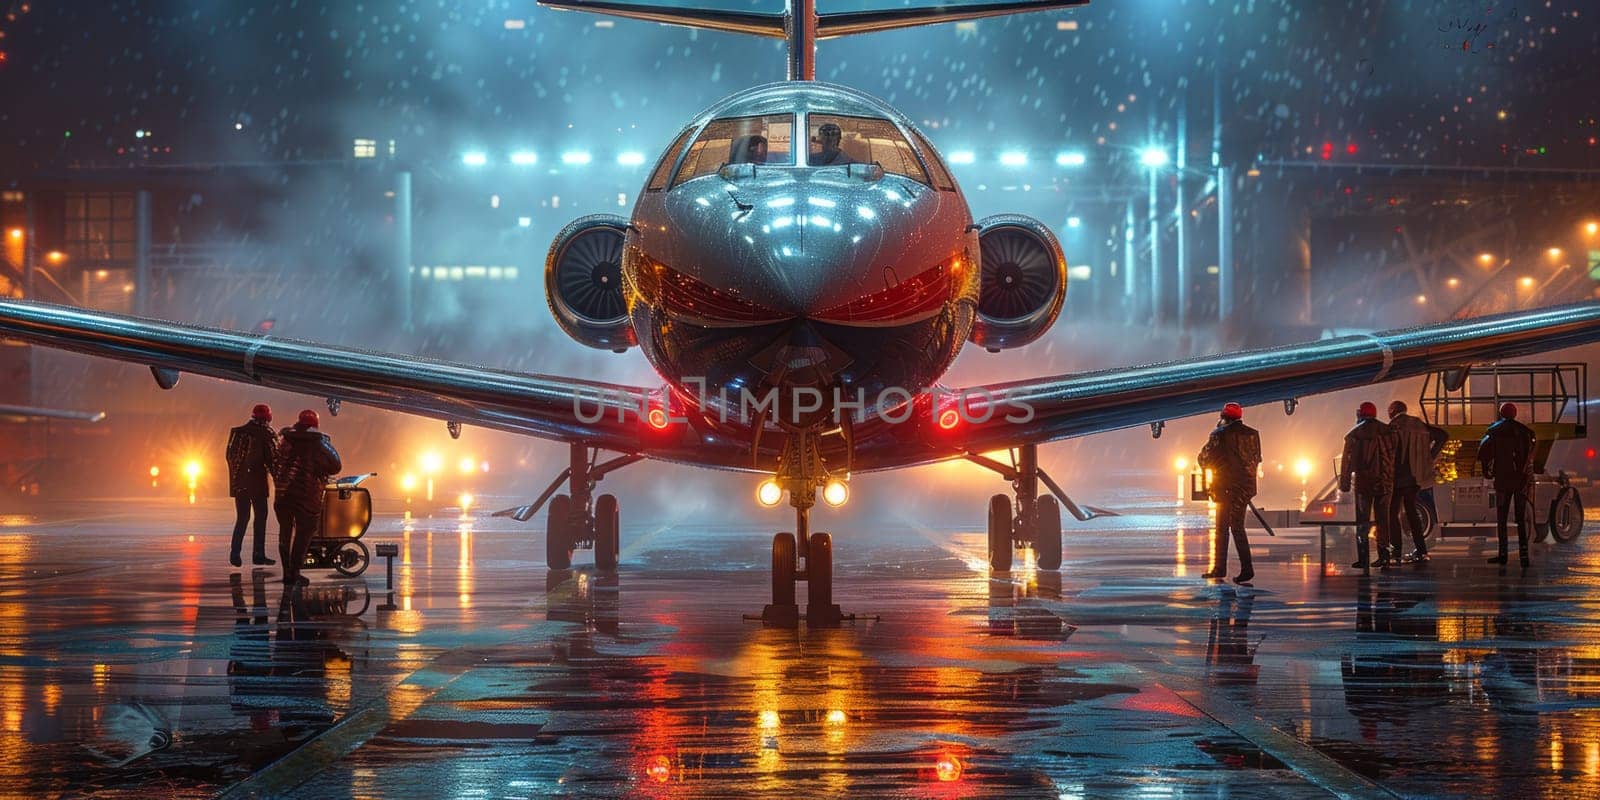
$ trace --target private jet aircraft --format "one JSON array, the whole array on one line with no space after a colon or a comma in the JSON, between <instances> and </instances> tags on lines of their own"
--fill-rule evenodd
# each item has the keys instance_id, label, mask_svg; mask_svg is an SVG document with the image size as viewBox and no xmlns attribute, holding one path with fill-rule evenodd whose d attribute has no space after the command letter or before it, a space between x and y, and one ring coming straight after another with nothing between
<instances>
[{"instance_id":1,"label":"private jet aircraft","mask_svg":"<svg viewBox=\"0 0 1600 800\"><path fill-rule=\"evenodd\" d=\"M790 0L782 13L671 9L619 3L542 0L546 6L787 39L789 81L739 91L697 116L672 140L650 173L630 217L595 215L576 220L558 234L546 258L549 309L562 329L583 345L616 352L638 347L666 383L661 389L525 374L29 302L0 300L0 336L150 366L159 386L170 389L185 372L293 391L442 419L457 436L465 423L557 440L570 445L570 465L537 500L514 515L525 521L548 504L547 557L550 568L568 568L576 548L592 548L598 568L615 569L619 551L618 502L612 494L593 495L597 482L618 468L648 459L764 474L757 499L772 507L786 499L795 512L794 530L775 534L772 547L772 622L797 621L796 581L806 581L810 624L833 622L831 536L809 529L815 500L843 503L851 475L965 458L999 473L1011 491L992 496L988 514L989 558L994 570L1009 570L1015 546L1032 547L1041 569L1061 567L1061 506L1083 517L1037 460L1041 443L1116 429L1214 411L1226 401L1293 404L1298 397L1600 340L1600 303L1585 303L1168 363L953 389L937 383L967 341L992 351L1025 346L1049 331L1061 311L1068 280L1064 252L1047 226L1024 216L1002 215L976 221L939 153L910 120L883 102L854 89L814 81L815 41L822 38L1083 4L1056 1L977 3L818 14L814 0ZM981 455L1011 450L1009 464Z\"/></svg>"}]
</instances>

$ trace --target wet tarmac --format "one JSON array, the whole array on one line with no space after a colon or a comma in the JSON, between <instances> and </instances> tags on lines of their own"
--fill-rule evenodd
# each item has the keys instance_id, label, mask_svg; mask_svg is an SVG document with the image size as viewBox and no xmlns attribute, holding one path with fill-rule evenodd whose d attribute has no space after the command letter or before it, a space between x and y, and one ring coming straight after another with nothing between
<instances>
[{"instance_id":1,"label":"wet tarmac","mask_svg":"<svg viewBox=\"0 0 1600 800\"><path fill-rule=\"evenodd\" d=\"M766 602L769 531L648 525L625 518L621 573L545 569L542 526L501 519L376 519L366 542L399 544L391 594L381 559L356 580L315 571L311 588L285 594L276 569L231 571L225 561L231 511L220 504L82 503L0 520L0 795L303 797L923 797L927 798L1597 796L1600 786L1600 549L1587 542L1536 546L1534 571L1500 573L1466 540L1437 544L1432 564L1364 577L1320 574L1312 529L1254 537L1258 574L1253 588L1205 583L1210 536L1204 509L1176 509L1162 498L1126 496L1115 505L1134 514L1069 526L1064 570L989 574L981 530L878 527L870 537L836 533L836 601L865 616L834 630L774 630L743 618Z\"/></svg>"}]
</instances>

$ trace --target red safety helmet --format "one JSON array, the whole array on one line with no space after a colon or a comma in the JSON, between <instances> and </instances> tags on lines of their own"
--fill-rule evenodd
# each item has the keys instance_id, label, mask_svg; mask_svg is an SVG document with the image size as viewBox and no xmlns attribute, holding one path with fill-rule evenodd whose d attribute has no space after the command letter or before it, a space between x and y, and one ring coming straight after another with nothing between
<instances>
[{"instance_id":1,"label":"red safety helmet","mask_svg":"<svg viewBox=\"0 0 1600 800\"><path fill-rule=\"evenodd\" d=\"M1365 418L1376 418L1378 412L1374 403L1370 402L1362 402L1358 408L1357 412L1357 416Z\"/></svg>"},{"instance_id":2,"label":"red safety helmet","mask_svg":"<svg viewBox=\"0 0 1600 800\"><path fill-rule=\"evenodd\" d=\"M268 422L272 421L272 413L270 407L266 404L258 404L253 407L251 414L252 419Z\"/></svg>"},{"instance_id":3,"label":"red safety helmet","mask_svg":"<svg viewBox=\"0 0 1600 800\"><path fill-rule=\"evenodd\" d=\"M298 427L319 427L319 417L316 411L309 409L299 412L297 423Z\"/></svg>"},{"instance_id":4,"label":"red safety helmet","mask_svg":"<svg viewBox=\"0 0 1600 800\"><path fill-rule=\"evenodd\" d=\"M1508 402L1502 405L1499 410L1499 416L1506 419L1516 419L1518 411L1517 407L1514 403Z\"/></svg>"},{"instance_id":5,"label":"red safety helmet","mask_svg":"<svg viewBox=\"0 0 1600 800\"><path fill-rule=\"evenodd\" d=\"M1242 420L1243 408L1237 403L1229 402L1223 408L1221 414L1222 417L1233 420Z\"/></svg>"}]
</instances>

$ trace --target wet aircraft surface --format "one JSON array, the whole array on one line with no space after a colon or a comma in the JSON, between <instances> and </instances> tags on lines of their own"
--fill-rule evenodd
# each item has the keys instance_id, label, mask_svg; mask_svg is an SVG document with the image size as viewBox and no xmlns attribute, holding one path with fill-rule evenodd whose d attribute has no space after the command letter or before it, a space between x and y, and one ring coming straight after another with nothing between
<instances>
[{"instance_id":1,"label":"wet aircraft surface","mask_svg":"<svg viewBox=\"0 0 1600 800\"><path fill-rule=\"evenodd\" d=\"M1600 792L1600 633L1592 619L1600 561L1587 543L1537 546L1535 571L1500 573L1467 541L1437 544L1433 563L1370 577L1319 576L1312 530L1257 536L1254 588L1204 583L1210 537L1205 509L1132 493L1102 500L1133 513L1070 527L1065 569L990 577L979 520L964 529L883 528L839 551L835 598L861 618L833 630L779 630L742 618L766 602L768 536L745 530L625 524L621 574L545 570L541 529L500 519L379 517L365 541L399 544L391 595L380 558L357 580L314 571L310 589L284 596L276 570L230 572L225 563L230 513L219 504L80 503L0 520L0 795L349 797L1077 797L1580 796Z\"/></svg>"}]
</instances>

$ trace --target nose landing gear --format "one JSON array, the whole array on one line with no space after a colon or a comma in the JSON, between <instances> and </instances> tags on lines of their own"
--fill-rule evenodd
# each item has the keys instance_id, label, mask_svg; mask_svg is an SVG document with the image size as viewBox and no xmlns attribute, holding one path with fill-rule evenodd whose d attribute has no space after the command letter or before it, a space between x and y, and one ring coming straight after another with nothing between
<instances>
[{"instance_id":1,"label":"nose landing gear","mask_svg":"<svg viewBox=\"0 0 1600 800\"><path fill-rule=\"evenodd\" d=\"M827 483L828 477L812 437L803 432L789 436L777 479L787 490L796 514L795 532L777 532L772 543L772 602L763 608L761 618L766 624L794 628L801 619L796 598L795 582L803 580L807 583L805 620L810 627L833 627L848 618L832 600L832 543L830 533L809 531L809 511L815 505L817 488Z\"/></svg>"}]
</instances>

